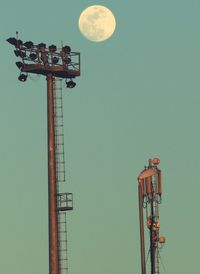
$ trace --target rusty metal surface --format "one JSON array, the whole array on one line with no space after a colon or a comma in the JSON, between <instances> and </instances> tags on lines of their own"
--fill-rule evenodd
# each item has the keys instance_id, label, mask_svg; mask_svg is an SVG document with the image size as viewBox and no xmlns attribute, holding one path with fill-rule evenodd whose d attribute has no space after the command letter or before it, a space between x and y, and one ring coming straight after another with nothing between
<instances>
[{"instance_id":1,"label":"rusty metal surface","mask_svg":"<svg viewBox=\"0 0 200 274\"><path fill-rule=\"evenodd\" d=\"M79 70L75 70L69 69L63 66L49 66L41 64L24 64L22 70L21 70L22 72L33 73L42 75L46 75L51 74L56 77L61 78L74 78L81 75Z\"/></svg>"},{"instance_id":2,"label":"rusty metal surface","mask_svg":"<svg viewBox=\"0 0 200 274\"><path fill-rule=\"evenodd\" d=\"M55 146L54 123L54 119L53 96L53 78L52 74L47 74L47 102L48 124L48 195L49 217L49 274L59 274L58 250L58 233L57 212L56 189L56 173L55 150Z\"/></svg>"}]
</instances>

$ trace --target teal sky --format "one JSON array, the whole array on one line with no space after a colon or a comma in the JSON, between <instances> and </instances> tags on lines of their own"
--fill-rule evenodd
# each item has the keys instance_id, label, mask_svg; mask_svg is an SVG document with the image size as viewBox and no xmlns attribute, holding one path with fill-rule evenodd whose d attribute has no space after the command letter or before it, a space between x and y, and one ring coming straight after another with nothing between
<instances>
[{"instance_id":1,"label":"teal sky","mask_svg":"<svg viewBox=\"0 0 200 274\"><path fill-rule=\"evenodd\" d=\"M142 0L76 1L2 0L0 12L0 52L1 60L0 71L1 79L0 108L1 112L0 173L0 216L1 220L0 233L0 274L48 274L47 195L47 162L46 85L45 78L32 76L24 83L17 81L18 70L14 63L18 60L13 53L13 48L5 41L19 31L21 40L31 40L37 43L44 42L48 44L69 44L73 50L81 52L81 76L76 80L77 86L73 91L64 90L65 148L66 155L68 183L65 190L74 192L74 211L68 214L68 253L70 274L140 274L140 258L137 177L150 157L159 157L161 161L160 167L163 172L163 202L160 208L160 234L166 236L167 242L161 254L167 273L174 274L198 274L200 266L199 257L199 231L200 223L198 203L200 190L199 168L200 164L200 41L199 29L200 23L200 0ZM94 4L104 5L111 9L116 17L117 27L113 38L101 43L94 43L85 39L78 30L78 18L83 9ZM161 274L164 273L161 265Z\"/></svg>"}]
</instances>

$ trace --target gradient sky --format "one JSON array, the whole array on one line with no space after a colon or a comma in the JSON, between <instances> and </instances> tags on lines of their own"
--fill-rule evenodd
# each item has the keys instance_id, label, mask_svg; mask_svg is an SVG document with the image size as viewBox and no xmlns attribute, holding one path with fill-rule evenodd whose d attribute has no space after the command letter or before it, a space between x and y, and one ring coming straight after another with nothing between
<instances>
[{"instance_id":1,"label":"gradient sky","mask_svg":"<svg viewBox=\"0 0 200 274\"><path fill-rule=\"evenodd\" d=\"M0 274L48 274L47 195L47 162L46 85L45 78L32 76L24 84L17 80L19 72L15 64L17 60L13 53L13 48L5 40L19 31L20 39L59 45L63 42L70 45L74 51L81 51L82 74L77 80L77 87L73 90L64 90L65 149L66 155L68 183L65 190L74 192L74 211L68 214L69 266L69 274L140 274L140 257L137 182L137 177L150 157L160 157L163 174L163 202L160 208L160 234L166 236L167 242L161 254L167 273L174 274L198 274L200 266L199 253L199 231L200 223L198 202L200 190L200 178L198 173L200 164L200 44L199 26L200 22L200 0L141 0L77 1L1 0L0 19L0 54L1 58L0 75L1 79L0 106L1 113L0 120L1 129L0 160L1 171L0 212L1 223L0 230ZM112 38L102 43L94 43L85 39L78 30L78 18L83 9L94 4L104 5L111 9L116 18L117 24L116 31Z\"/></svg>"}]
</instances>

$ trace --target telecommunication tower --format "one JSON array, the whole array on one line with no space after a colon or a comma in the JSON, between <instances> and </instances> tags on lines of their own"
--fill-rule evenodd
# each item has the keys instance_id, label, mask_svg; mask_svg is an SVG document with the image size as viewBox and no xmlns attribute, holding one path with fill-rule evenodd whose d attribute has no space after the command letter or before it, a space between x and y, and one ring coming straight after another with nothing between
<instances>
[{"instance_id":1,"label":"telecommunication tower","mask_svg":"<svg viewBox=\"0 0 200 274\"><path fill-rule=\"evenodd\" d=\"M165 243L165 237L160 237L159 234L160 225L159 218L159 205L161 202L162 193L162 189L161 170L157 167L160 162L159 158L149 159L149 164L140 174L138 178L138 185L139 207L140 234L141 256L141 273L146 274L146 262L145 235L143 211L145 211L146 215L146 225L149 231L150 248L149 249L150 256L151 270L150 274L160 274L159 263L160 256L159 251L160 246Z\"/></svg>"},{"instance_id":2,"label":"telecommunication tower","mask_svg":"<svg viewBox=\"0 0 200 274\"><path fill-rule=\"evenodd\" d=\"M21 61L15 62L20 71L18 79L24 83L27 79L29 73L37 74L46 76L47 84L47 112L48 134L48 209L49 231L49 274L64 274L68 272L67 251L67 245L66 212L73 209L73 198L72 193L63 193L60 187L61 183L65 181L65 169L64 146L63 114L62 95L62 79L65 79L67 88L73 88L77 84L71 79L80 76L80 52L72 52L70 46L62 46L59 50L55 45L51 45L47 48L45 43L35 44L31 41L23 42L18 37L18 32L16 38L12 37L7 39L8 42L15 47L14 52L16 56L21 58Z\"/></svg>"}]
</instances>

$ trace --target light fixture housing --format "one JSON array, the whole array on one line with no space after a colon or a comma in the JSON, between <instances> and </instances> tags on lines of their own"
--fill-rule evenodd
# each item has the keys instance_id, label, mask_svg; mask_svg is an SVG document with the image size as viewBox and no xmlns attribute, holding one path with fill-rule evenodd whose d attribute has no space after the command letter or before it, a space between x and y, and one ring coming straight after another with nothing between
<instances>
[{"instance_id":1,"label":"light fixture housing","mask_svg":"<svg viewBox=\"0 0 200 274\"><path fill-rule=\"evenodd\" d=\"M17 49L18 50L14 50L14 52L17 57L21 57L22 58L26 57L26 53L22 51Z\"/></svg>"},{"instance_id":2,"label":"light fixture housing","mask_svg":"<svg viewBox=\"0 0 200 274\"><path fill-rule=\"evenodd\" d=\"M20 74L20 76L18 78L19 81L24 82L27 80L28 75L24 74Z\"/></svg>"},{"instance_id":3,"label":"light fixture housing","mask_svg":"<svg viewBox=\"0 0 200 274\"><path fill-rule=\"evenodd\" d=\"M55 56L54 55L51 59L53 64L57 64L59 62L59 58Z\"/></svg>"},{"instance_id":4,"label":"light fixture housing","mask_svg":"<svg viewBox=\"0 0 200 274\"><path fill-rule=\"evenodd\" d=\"M72 89L70 88L74 88L76 85L76 83L71 80L70 81L66 81L66 87Z\"/></svg>"},{"instance_id":5,"label":"light fixture housing","mask_svg":"<svg viewBox=\"0 0 200 274\"><path fill-rule=\"evenodd\" d=\"M11 37L6 40L6 41L10 43L12 45L16 46L17 44L17 39L13 37Z\"/></svg>"},{"instance_id":6,"label":"light fixture housing","mask_svg":"<svg viewBox=\"0 0 200 274\"><path fill-rule=\"evenodd\" d=\"M21 70L24 66L24 64L22 62L18 61L17 63L16 61L16 66Z\"/></svg>"},{"instance_id":7,"label":"light fixture housing","mask_svg":"<svg viewBox=\"0 0 200 274\"><path fill-rule=\"evenodd\" d=\"M62 47L62 51L65 53L70 53L71 51L71 47L66 45L67 46Z\"/></svg>"},{"instance_id":8,"label":"light fixture housing","mask_svg":"<svg viewBox=\"0 0 200 274\"><path fill-rule=\"evenodd\" d=\"M44 43L39 43L41 44L37 44L39 45L37 46L39 50L45 50L46 46L46 44Z\"/></svg>"},{"instance_id":9,"label":"light fixture housing","mask_svg":"<svg viewBox=\"0 0 200 274\"><path fill-rule=\"evenodd\" d=\"M27 49L31 49L34 45L32 41L28 41L23 44Z\"/></svg>"},{"instance_id":10,"label":"light fixture housing","mask_svg":"<svg viewBox=\"0 0 200 274\"><path fill-rule=\"evenodd\" d=\"M22 40L17 40L16 38L12 37L10 39L9 37L6 41L10 43L10 44L16 46L14 47L18 48L23 44Z\"/></svg>"},{"instance_id":11,"label":"light fixture housing","mask_svg":"<svg viewBox=\"0 0 200 274\"><path fill-rule=\"evenodd\" d=\"M56 52L57 48L55 45L50 45L49 47L49 51L52 52Z\"/></svg>"},{"instance_id":12,"label":"light fixture housing","mask_svg":"<svg viewBox=\"0 0 200 274\"><path fill-rule=\"evenodd\" d=\"M29 58L33 61L37 59L37 54L33 52L31 54L30 52Z\"/></svg>"}]
</instances>

